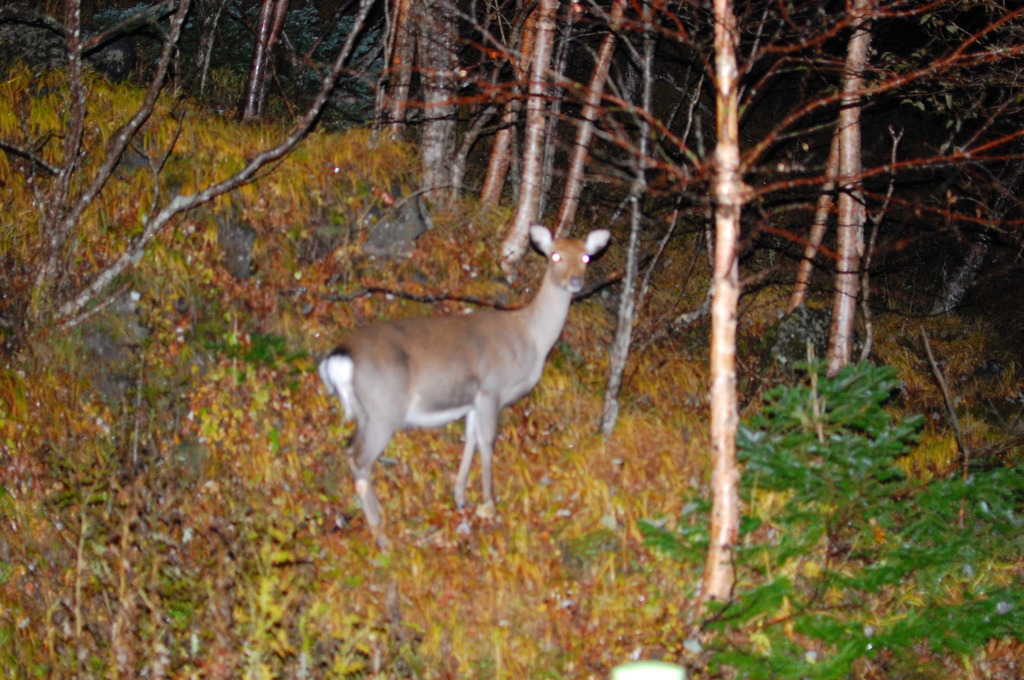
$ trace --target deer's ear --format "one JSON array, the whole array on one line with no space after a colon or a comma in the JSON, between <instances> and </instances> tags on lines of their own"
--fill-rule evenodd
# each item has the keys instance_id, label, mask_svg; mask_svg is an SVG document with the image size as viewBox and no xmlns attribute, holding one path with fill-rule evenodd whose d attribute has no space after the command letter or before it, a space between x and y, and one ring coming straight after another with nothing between
<instances>
[{"instance_id":1,"label":"deer's ear","mask_svg":"<svg viewBox=\"0 0 1024 680\"><path fill-rule=\"evenodd\" d=\"M530 229L531 240L540 252L550 256L552 250L553 238L550 232L545 226L539 225L533 225Z\"/></svg>"},{"instance_id":2,"label":"deer's ear","mask_svg":"<svg viewBox=\"0 0 1024 680\"><path fill-rule=\"evenodd\" d=\"M604 249L607 245L610 239L610 231L606 229L599 229L591 232L588 235L584 244L584 250L588 255L592 255Z\"/></svg>"}]
</instances>

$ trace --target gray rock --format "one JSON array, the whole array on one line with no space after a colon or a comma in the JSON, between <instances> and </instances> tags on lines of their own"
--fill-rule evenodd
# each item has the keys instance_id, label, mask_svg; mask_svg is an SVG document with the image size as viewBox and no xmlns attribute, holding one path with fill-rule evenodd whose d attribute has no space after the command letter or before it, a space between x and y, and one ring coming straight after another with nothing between
<instances>
[{"instance_id":1,"label":"gray rock","mask_svg":"<svg viewBox=\"0 0 1024 680\"><path fill-rule=\"evenodd\" d=\"M68 62L68 50L62 26L52 17L45 14L37 7L21 3L15 3L0 9L0 74L5 73L14 62L22 61L35 71L43 71L65 68ZM100 45L83 55L86 64L116 82L123 80L133 71L136 61L135 50L130 40L123 36ZM90 36L85 31L83 40L87 41Z\"/></svg>"},{"instance_id":2,"label":"gray rock","mask_svg":"<svg viewBox=\"0 0 1024 680\"><path fill-rule=\"evenodd\" d=\"M232 218L219 215L216 219L218 226L218 242L224 254L224 265L236 279L247 279L253 274L253 253L256 236L256 231L246 224L239 222Z\"/></svg>"},{"instance_id":3,"label":"gray rock","mask_svg":"<svg viewBox=\"0 0 1024 680\"><path fill-rule=\"evenodd\" d=\"M369 235L363 246L363 252L368 255L390 257L407 257L412 250L415 239L432 227L432 222L425 202L419 194L414 196L398 201L393 209L386 213L374 224L369 227Z\"/></svg>"},{"instance_id":4,"label":"gray rock","mask_svg":"<svg viewBox=\"0 0 1024 680\"><path fill-rule=\"evenodd\" d=\"M806 362L808 358L808 343L815 358L823 360L827 351L831 318L831 309L827 308L818 309L801 306L789 314L783 317L769 329L764 338L764 354L767 361L792 369L798 362Z\"/></svg>"}]
</instances>

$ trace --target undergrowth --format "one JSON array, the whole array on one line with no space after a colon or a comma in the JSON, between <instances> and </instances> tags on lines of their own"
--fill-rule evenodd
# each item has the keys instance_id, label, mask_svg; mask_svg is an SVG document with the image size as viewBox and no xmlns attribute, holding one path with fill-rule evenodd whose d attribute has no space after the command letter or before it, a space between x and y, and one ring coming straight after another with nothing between
<instances>
[{"instance_id":1,"label":"undergrowth","mask_svg":"<svg viewBox=\"0 0 1024 680\"><path fill-rule=\"evenodd\" d=\"M374 260L359 251L371 222L416 181L412 150L356 129L343 134L316 134L260 181L186 215L153 240L143 258L117 282L110 304L72 330L21 336L11 323L0 366L0 677L220 678L600 678L631 657L685 662L696 677L840 677L844 671L928 647L970 660L988 654L1015 654L1013 626L1020 631L1020 479L1014 467L983 458L964 480L945 463L915 474L917 420L893 421L881 406L896 382L888 369L854 368L839 381L821 379L771 394L743 431L747 509L735 603L717 613L699 646L689 639L706 539L707 461L706 326L668 337L664 323L703 295L703 257L690 236L667 248L626 374L621 417L612 437L596 436L616 303L608 288L575 305L535 392L504 411L494 458L499 517L486 522L456 509L450 494L463 426L398 433L374 474L395 550L378 554L356 503L341 446L351 431L315 377L315 363L350 326L384 318L470 311L476 298L507 307L528 298L540 275L540 257L524 262L519 289L501 282L496 255L509 212L465 204L441 212L406 260ZM264 125L239 126L180 101L174 111L160 107L142 132L142 143L169 152L165 176L125 166L83 217L66 274L70 282L96 274L137 231L143 196L202 185L275 135ZM22 160L0 154L0 317L12 319L49 300L32 297L41 222ZM0 133L55 161L66 94L58 74L32 84L28 72L15 72L5 85L13 96L0 100ZM114 123L140 96L137 90L90 80L90 118L81 168L91 168ZM218 228L227 221L255 233L250 276L238 276L226 267ZM912 409L930 399L908 358L897 365ZM593 280L610 279L624 256L614 247L590 268ZM921 439L946 455L949 436L931 420ZM668 523L641 523L643 517L672 517Z\"/></svg>"},{"instance_id":2,"label":"undergrowth","mask_svg":"<svg viewBox=\"0 0 1024 680\"><path fill-rule=\"evenodd\" d=\"M900 384L892 368L865 363L849 366L833 379L822 376L820 365L811 367L803 384L777 387L764 396L764 408L741 426L737 444L744 469L743 493L747 509L736 556L738 576L734 601L718 610L704 631L711 636L711 664L732 668L743 678L847 678L866 663L913 664L921 649L965 658L979 653L990 640L1020 636L1024 628L1024 591L1018 586L1024 540L1024 473L1018 465L987 467L925 483L907 476L899 463L912 449L922 428L921 416L895 418L883 407ZM648 522L644 524L648 543L681 560L694 560L707 544L702 528L675 533Z\"/></svg>"}]
</instances>

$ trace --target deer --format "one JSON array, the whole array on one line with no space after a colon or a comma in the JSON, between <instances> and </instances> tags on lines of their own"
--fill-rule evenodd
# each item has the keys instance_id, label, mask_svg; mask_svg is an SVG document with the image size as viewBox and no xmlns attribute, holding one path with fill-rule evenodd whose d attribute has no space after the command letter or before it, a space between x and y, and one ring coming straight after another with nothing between
<instances>
[{"instance_id":1,"label":"deer","mask_svg":"<svg viewBox=\"0 0 1024 680\"><path fill-rule=\"evenodd\" d=\"M548 266L539 290L530 302L514 310L488 309L469 314L401 319L374 323L354 330L318 364L318 373L328 392L340 400L346 420L355 420L356 426L346 450L357 496L373 538L380 549L387 552L389 544L382 527L382 509L371 482L371 470L397 431L405 427L434 428L465 417L465 444L454 487L454 501L459 510L465 509L467 481L475 452L479 452L482 471L482 501L475 514L485 519L496 515L492 479L492 460L500 410L530 393L540 380L546 359L562 331L573 296L582 290L588 262L608 244L611 232L601 228L590 232L584 240L554 238L546 227L535 224L529 231L534 246L547 257Z\"/></svg>"}]
</instances>

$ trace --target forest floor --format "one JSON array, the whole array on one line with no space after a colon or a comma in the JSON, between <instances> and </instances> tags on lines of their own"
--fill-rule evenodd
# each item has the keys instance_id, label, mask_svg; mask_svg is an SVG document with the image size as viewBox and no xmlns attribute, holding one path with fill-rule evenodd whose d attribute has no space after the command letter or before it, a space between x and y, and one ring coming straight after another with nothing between
<instances>
[{"instance_id":1,"label":"forest floor","mask_svg":"<svg viewBox=\"0 0 1024 680\"><path fill-rule=\"evenodd\" d=\"M611 437L597 435L618 291L612 284L574 305L537 390L502 413L495 458L498 517L477 519L478 467L470 476L470 507L460 512L451 499L463 425L399 433L375 471L393 550L378 552L358 508L342 451L351 427L319 382L314 366L348 328L377 319L462 312L473 307L453 299L466 295L505 304L528 299L541 274L541 258L530 255L515 289L501 281L495 255L507 213L466 204L434 216L435 225L403 260L361 256L363 220L382 191L414 165L400 148L378 149L364 132L324 137L247 191L188 216L160 238L121 289L118 302L73 331L44 333L3 357L0 391L0 670L12 677L139 677L606 678L614 665L643 657L680 662L695 677L734 677L716 653L737 646L771 657L764 631L792 614L791 602L728 634L698 633L695 607L703 564L699 557L672 557L645 540L644 522L671 531L699 532L708 491L707 319L666 336L666 320L700 305L707 281L696 237L684 237L663 259L640 317L622 392L622 413ZM918 320L880 312L875 320L875 360L894 365L902 385L889 406L894 418L924 414L921 440L901 464L919 481L958 475L961 460L946 408L923 350L919 326L923 326L950 383L967 444L1001 465L1019 461L1020 361L986 322L953 316ZM1024 644L1008 633L959 654L921 642L910 655L879 649L851 665L858 678L1015 678L1024 672ZM755 351L785 301L786 286L767 286L744 297L741 320L742 416L756 414L766 389L787 379ZM232 275L219 242L227 218L255 231L251 276ZM985 564L999 583L1024 577L1024 548ZM624 260L620 237L588 274L593 282L610 281ZM895 621L913 606L891 590L877 594L880 617ZM836 651L786 629L811 661ZM343 170L344 186L326 173L324 158ZM426 304L407 297L440 293L454 297ZM746 510L764 519L777 498Z\"/></svg>"}]
</instances>

